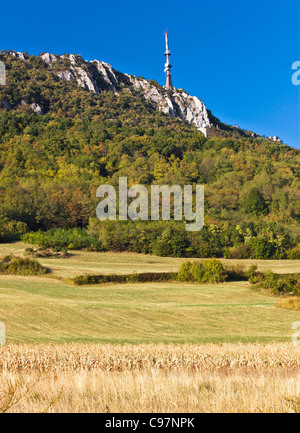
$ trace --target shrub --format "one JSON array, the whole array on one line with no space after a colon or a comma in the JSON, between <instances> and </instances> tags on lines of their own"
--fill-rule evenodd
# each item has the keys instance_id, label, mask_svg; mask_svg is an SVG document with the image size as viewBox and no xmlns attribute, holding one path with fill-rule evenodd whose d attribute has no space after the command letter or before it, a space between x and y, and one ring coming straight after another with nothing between
<instances>
[{"instance_id":1,"label":"shrub","mask_svg":"<svg viewBox=\"0 0 300 433\"><path fill-rule=\"evenodd\" d=\"M181 230L168 227L163 231L162 235L158 237L152 245L152 250L155 255L160 256L185 257L186 253L186 250L188 246L188 243L186 231L181 228Z\"/></svg>"},{"instance_id":2,"label":"shrub","mask_svg":"<svg viewBox=\"0 0 300 433\"><path fill-rule=\"evenodd\" d=\"M272 244L266 239L261 237L256 237L258 238L254 238L251 244L252 249L254 250L255 258L258 259L267 259L272 258L272 257L274 253L274 248Z\"/></svg>"},{"instance_id":3,"label":"shrub","mask_svg":"<svg viewBox=\"0 0 300 433\"><path fill-rule=\"evenodd\" d=\"M277 295L282 294L289 294L300 295L300 274L276 274L270 271L266 273L260 273L254 272L254 274L249 277L249 281L253 284L257 283L258 287L263 289L270 290L273 294Z\"/></svg>"},{"instance_id":4,"label":"shrub","mask_svg":"<svg viewBox=\"0 0 300 433\"><path fill-rule=\"evenodd\" d=\"M247 278L250 283L254 284L256 280L254 279L256 278L258 274L257 269L257 265L252 264L246 273Z\"/></svg>"},{"instance_id":5,"label":"shrub","mask_svg":"<svg viewBox=\"0 0 300 433\"><path fill-rule=\"evenodd\" d=\"M177 275L177 279L180 281L194 281L192 275L192 269L193 263L189 261L187 261L183 263L180 268Z\"/></svg>"},{"instance_id":6,"label":"shrub","mask_svg":"<svg viewBox=\"0 0 300 433\"><path fill-rule=\"evenodd\" d=\"M61 251L66 248L70 250L79 250L84 248L93 251L101 251L103 250L101 241L92 236L88 235L85 229L74 228L70 229L63 229L59 228L57 229L51 229L45 232L40 231L27 233L22 236L22 240L25 242L38 245L44 248L51 248L57 252Z\"/></svg>"},{"instance_id":7,"label":"shrub","mask_svg":"<svg viewBox=\"0 0 300 433\"><path fill-rule=\"evenodd\" d=\"M178 280L183 281L194 281L203 283L206 282L218 283L224 281L228 279L228 275L225 270L223 264L219 261L215 259L211 259L203 261L195 262L189 262L183 263L178 273Z\"/></svg>"},{"instance_id":8,"label":"shrub","mask_svg":"<svg viewBox=\"0 0 300 433\"><path fill-rule=\"evenodd\" d=\"M253 253L253 251L250 245L246 244L240 244L239 246L235 247L230 247L228 250L227 258L236 259L248 259L252 257Z\"/></svg>"},{"instance_id":9,"label":"shrub","mask_svg":"<svg viewBox=\"0 0 300 433\"><path fill-rule=\"evenodd\" d=\"M235 281L248 280L247 271L246 273L244 265L240 264L236 264L238 265L228 265L224 266L225 271L228 276L228 280L233 281Z\"/></svg>"},{"instance_id":10,"label":"shrub","mask_svg":"<svg viewBox=\"0 0 300 433\"><path fill-rule=\"evenodd\" d=\"M26 248L24 252L25 256L26 255L34 256L36 251L32 248Z\"/></svg>"},{"instance_id":11,"label":"shrub","mask_svg":"<svg viewBox=\"0 0 300 433\"><path fill-rule=\"evenodd\" d=\"M70 257L70 255L67 250L66 248L62 248L60 252L56 247L54 251L50 249L43 249L39 248L39 249L30 248L26 248L24 254L35 258L42 257L46 257L65 258Z\"/></svg>"},{"instance_id":12,"label":"shrub","mask_svg":"<svg viewBox=\"0 0 300 433\"><path fill-rule=\"evenodd\" d=\"M48 272L47 268L43 267L40 263L33 259L16 257L12 255L8 255L0 259L0 274L6 274L25 275L23 276L30 275L40 275L44 274Z\"/></svg>"},{"instance_id":13,"label":"shrub","mask_svg":"<svg viewBox=\"0 0 300 433\"><path fill-rule=\"evenodd\" d=\"M76 277L72 280L75 285L87 285L109 283L113 282L116 283L124 283L147 282L161 282L165 281L176 280L177 274L172 272L158 273L153 273L149 272L147 273L134 274L122 275L115 274L105 275L101 274L95 275L91 274L81 275Z\"/></svg>"},{"instance_id":14,"label":"shrub","mask_svg":"<svg viewBox=\"0 0 300 433\"><path fill-rule=\"evenodd\" d=\"M8 219L4 219L0 221L0 242L8 242L20 240L21 236L22 235L28 231L28 227L26 223L19 221L15 221L13 220L9 221Z\"/></svg>"},{"instance_id":15,"label":"shrub","mask_svg":"<svg viewBox=\"0 0 300 433\"><path fill-rule=\"evenodd\" d=\"M297 245L297 246L288 250L287 255L287 259L293 260L298 259L299 261L300 257L300 244Z\"/></svg>"}]
</instances>

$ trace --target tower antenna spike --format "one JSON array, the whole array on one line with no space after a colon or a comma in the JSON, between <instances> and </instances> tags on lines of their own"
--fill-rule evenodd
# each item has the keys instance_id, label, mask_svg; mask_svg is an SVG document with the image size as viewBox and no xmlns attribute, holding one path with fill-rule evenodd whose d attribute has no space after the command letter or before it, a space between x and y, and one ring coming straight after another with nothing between
<instances>
[{"instance_id":1,"label":"tower antenna spike","mask_svg":"<svg viewBox=\"0 0 300 433\"><path fill-rule=\"evenodd\" d=\"M171 77L171 69L172 65L170 63L170 57L171 53L169 49L168 33L165 30L165 45L166 49L165 52L166 60L164 72L166 73L166 89L169 90L174 90Z\"/></svg>"}]
</instances>

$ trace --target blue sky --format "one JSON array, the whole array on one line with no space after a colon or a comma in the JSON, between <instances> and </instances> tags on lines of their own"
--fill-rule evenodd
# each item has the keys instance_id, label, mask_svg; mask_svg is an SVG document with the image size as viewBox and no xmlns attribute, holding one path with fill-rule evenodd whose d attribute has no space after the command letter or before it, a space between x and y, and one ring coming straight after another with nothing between
<instances>
[{"instance_id":1,"label":"blue sky","mask_svg":"<svg viewBox=\"0 0 300 433\"><path fill-rule=\"evenodd\" d=\"M99 59L107 62L120 71L156 80L164 85L164 30L168 29L170 42L173 85L201 98L212 113L226 123L235 124L261 134L278 136L291 146L300 148L300 86L291 85L292 63L300 60L300 0L261 0L243 1L239 0L189 1L175 0L167 2L162 0L118 1L111 2L102 0L34 2L30 0L17 1L1 4L1 38L0 49L27 50L29 54L39 54L42 50L57 54L68 53L78 53L88 60Z\"/></svg>"}]
</instances>

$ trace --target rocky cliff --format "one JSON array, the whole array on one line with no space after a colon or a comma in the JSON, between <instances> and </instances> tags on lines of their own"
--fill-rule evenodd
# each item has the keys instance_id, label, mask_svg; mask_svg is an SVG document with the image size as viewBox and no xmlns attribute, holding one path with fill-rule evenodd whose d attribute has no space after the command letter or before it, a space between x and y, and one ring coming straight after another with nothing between
<instances>
[{"instance_id":1,"label":"rocky cliff","mask_svg":"<svg viewBox=\"0 0 300 433\"><path fill-rule=\"evenodd\" d=\"M250 134L253 138L259 136L251 131L246 131L236 126L227 125L215 118L198 97L189 95L182 89L177 89L167 91L165 87L161 86L155 81L119 72L106 62L97 60L87 61L77 54L70 54L56 55L49 53L43 53L38 56L29 56L26 52L22 53L10 50L6 52L2 50L0 56L4 61L9 56L13 56L25 63L31 61L35 68L39 70L40 62L43 62L48 71L60 79L70 82L74 82L88 91L98 94L105 91L110 91L116 94L125 90L144 100L147 104L169 116L180 119L193 125L206 136L223 135L245 136ZM16 103L25 107L30 107L35 113L42 115L47 112L47 106L40 106L40 101L24 97ZM10 102L4 97L0 105L8 110L12 108ZM275 140L271 136L269 140Z\"/></svg>"},{"instance_id":2,"label":"rocky cliff","mask_svg":"<svg viewBox=\"0 0 300 433\"><path fill-rule=\"evenodd\" d=\"M193 124L206 135L206 129L212 125L209 113L204 103L198 98L190 95L180 89L176 89L172 92L168 91L157 83L153 81L149 81L143 78L121 73L113 69L111 65L102 61L95 60L90 62L83 60L81 56L71 54L58 57L66 59L68 56L69 64L68 68L55 72L59 78L69 81L76 80L78 84L84 88L97 94L104 90L109 90L117 93L123 88L127 88L129 92L137 91L151 104L157 109L173 117L178 117L185 121ZM57 61L58 56L49 53L45 53L40 56L49 66ZM23 56L21 52L16 55Z\"/></svg>"}]
</instances>

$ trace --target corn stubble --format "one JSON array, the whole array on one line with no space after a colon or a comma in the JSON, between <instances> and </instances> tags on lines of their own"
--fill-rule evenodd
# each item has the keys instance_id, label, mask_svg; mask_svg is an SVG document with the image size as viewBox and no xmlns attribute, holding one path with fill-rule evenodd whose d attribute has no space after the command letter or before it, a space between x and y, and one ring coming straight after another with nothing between
<instances>
[{"instance_id":1,"label":"corn stubble","mask_svg":"<svg viewBox=\"0 0 300 433\"><path fill-rule=\"evenodd\" d=\"M300 412L300 406L300 348L289 343L261 344L226 344L216 344L195 345L135 345L82 344L53 345L49 344L27 345L9 345L0 347L0 412Z\"/></svg>"}]
</instances>

